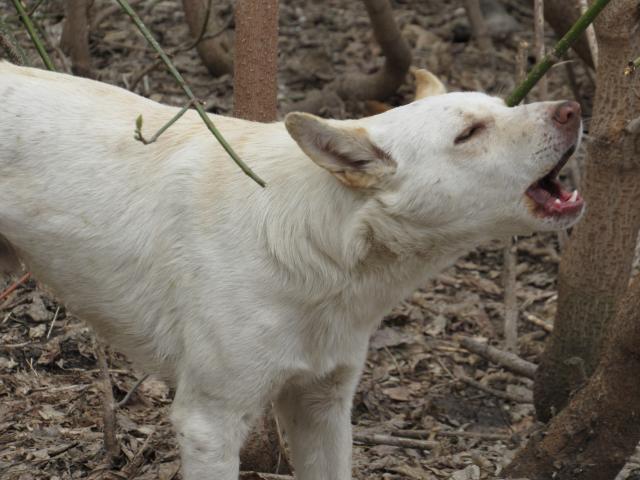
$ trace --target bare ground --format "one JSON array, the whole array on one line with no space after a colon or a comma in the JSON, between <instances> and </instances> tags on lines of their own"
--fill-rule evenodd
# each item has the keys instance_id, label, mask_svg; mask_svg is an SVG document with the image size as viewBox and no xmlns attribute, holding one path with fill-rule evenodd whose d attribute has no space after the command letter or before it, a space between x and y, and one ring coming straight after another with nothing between
<instances>
[{"instance_id":1,"label":"bare ground","mask_svg":"<svg viewBox=\"0 0 640 480\"><path fill-rule=\"evenodd\" d=\"M470 253L402 303L388 315L372 340L367 366L354 402L353 423L356 434L409 434L400 430L424 431L423 439L437 441L437 447L427 449L355 443L354 476L359 479L467 479L494 478L536 426L531 403L531 380L490 364L458 345L460 337L471 337L503 348L502 245L497 242ZM10 480L93 478L178 479L179 456L168 416L172 392L159 380L147 379L117 415L118 437L123 454L115 470L105 469L102 439L102 400L92 332L30 279L0 303L0 478ZM279 95L282 107L347 72L372 72L383 63L369 29L367 15L359 2L282 0ZM452 90L483 90L500 96L514 87L515 52L520 39L531 40L532 23L529 2L514 0L504 2L521 27L519 32L496 42L496 49L483 55L468 37L468 25L460 2L396 0L394 6L399 23L412 48L415 66L428 68L442 78ZM551 324L555 313L558 240L554 234L518 239L518 296L520 311L520 355L535 363L547 337L545 330L527 321L531 316ZM91 46L97 78L128 88L156 58L125 17L114 10L92 31ZM192 49L175 55L176 64L212 112L229 114L232 104L232 80L227 76L212 80ZM172 48L190 43L179 0L137 1L139 11L165 47ZM135 91L159 101L180 106L186 102L170 76L158 67L136 82ZM56 47L61 33L61 1L53 0L40 7L36 16L57 64L64 69L69 65ZM122 355L110 351L109 360L115 398L120 401L143 374L134 370ZM563 66L551 72L550 98L573 98ZM340 101L329 106L324 113L336 117L365 115L364 104ZM580 95L588 106L594 89L581 64L574 62ZM30 46L18 25L9 0L0 0L0 14L14 29L22 45ZM391 103L399 104L411 101L412 87L410 78ZM464 377L503 393L502 398L474 387ZM225 1L216 13L226 18L232 12ZM96 12L104 12L111 2L96 1ZM0 287L10 286L16 278L0 278ZM29 50L36 66L38 58ZM637 478L640 472L624 478Z\"/></svg>"}]
</instances>

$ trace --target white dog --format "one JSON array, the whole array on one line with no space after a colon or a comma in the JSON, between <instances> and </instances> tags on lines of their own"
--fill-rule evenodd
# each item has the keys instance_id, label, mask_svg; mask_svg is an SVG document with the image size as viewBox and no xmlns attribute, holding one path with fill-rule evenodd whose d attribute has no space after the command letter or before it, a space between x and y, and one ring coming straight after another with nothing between
<instances>
[{"instance_id":1,"label":"white dog","mask_svg":"<svg viewBox=\"0 0 640 480\"><path fill-rule=\"evenodd\" d=\"M235 480L238 475L238 452L253 421L269 400L273 400L290 444L298 480L346 480L351 478L350 404L366 357L368 339L386 312L429 277L478 244L497 237L565 228L577 221L584 207L579 194L564 191L554 177L580 141L580 106L572 102L539 103L508 109L501 100L478 93L454 93L427 98L360 121L331 121L300 113L288 114L284 123L261 124L217 116L212 118L241 157L269 183L264 190L240 172L192 111L148 147L132 139L136 116L143 114L145 131L152 134L177 111L115 87L94 81L1 63L0 68L0 231L34 274L104 337L149 371L161 374L177 387L172 416L181 448L184 477L188 480Z\"/></svg>"}]
</instances>

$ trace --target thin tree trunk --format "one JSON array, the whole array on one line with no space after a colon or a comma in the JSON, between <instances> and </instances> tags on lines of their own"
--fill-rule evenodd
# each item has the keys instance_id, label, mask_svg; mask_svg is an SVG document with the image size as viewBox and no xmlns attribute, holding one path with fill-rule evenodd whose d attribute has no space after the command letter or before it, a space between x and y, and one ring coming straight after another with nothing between
<instances>
[{"instance_id":1,"label":"thin tree trunk","mask_svg":"<svg viewBox=\"0 0 640 480\"><path fill-rule=\"evenodd\" d=\"M640 111L640 75L626 76L622 73L626 64L640 49L640 33L637 28L638 4L633 0L614 0L601 14L595 25L599 40L600 54L594 112L591 128L585 177L582 189L588 206L583 220L576 226L561 260L558 283L558 307L554 331L546 350L543 354L534 389L536 408L539 419L547 420L565 406L572 391L585 382L595 369L600 355L603 332L615 312L617 304L627 287L640 223L640 167L637 148L638 133L629 129L629 124Z\"/></svg>"},{"instance_id":2,"label":"thin tree trunk","mask_svg":"<svg viewBox=\"0 0 640 480\"><path fill-rule=\"evenodd\" d=\"M235 10L236 34L235 39L234 84L234 115L248 120L260 122L274 122L277 118L277 70L278 48L278 0L237 0ZM274 414L271 410L256 423L240 454L241 470L274 473L290 473L291 469Z\"/></svg>"},{"instance_id":3,"label":"thin tree trunk","mask_svg":"<svg viewBox=\"0 0 640 480\"><path fill-rule=\"evenodd\" d=\"M261 122L275 121L277 116L278 4L278 0L263 0L259 3L252 0L237 0L235 13L236 27L234 74L234 116Z\"/></svg>"},{"instance_id":4,"label":"thin tree trunk","mask_svg":"<svg viewBox=\"0 0 640 480\"><path fill-rule=\"evenodd\" d=\"M610 325L602 360L589 382L560 414L553 419L544 433L531 439L527 446L520 451L505 472L508 478L525 478L532 480L613 480L635 450L640 438L640 355L638 347L640 343L640 280L636 279L629 289L616 316Z\"/></svg>"},{"instance_id":5,"label":"thin tree trunk","mask_svg":"<svg viewBox=\"0 0 640 480\"><path fill-rule=\"evenodd\" d=\"M217 77L231 72L233 68L232 58L226 45L227 39L220 35L216 35L215 38L207 38L208 35L218 33L221 25L215 13L210 11L207 19L207 13L211 5L210 0L182 0L185 15L193 40L200 39L196 46L197 51L206 68L212 76Z\"/></svg>"},{"instance_id":6,"label":"thin tree trunk","mask_svg":"<svg viewBox=\"0 0 640 480\"><path fill-rule=\"evenodd\" d=\"M92 77L91 58L89 47L89 34L88 19L91 2L84 0L65 0L64 5L65 17L60 44L63 51L71 58L72 68L72 72L77 75L85 77Z\"/></svg>"},{"instance_id":7,"label":"thin tree trunk","mask_svg":"<svg viewBox=\"0 0 640 480\"><path fill-rule=\"evenodd\" d=\"M575 0L546 0L544 7L545 18L559 37L565 34L580 16L581 12L579 5ZM572 47L584 61L591 67L594 65L589 45L586 37L584 34Z\"/></svg>"}]
</instances>

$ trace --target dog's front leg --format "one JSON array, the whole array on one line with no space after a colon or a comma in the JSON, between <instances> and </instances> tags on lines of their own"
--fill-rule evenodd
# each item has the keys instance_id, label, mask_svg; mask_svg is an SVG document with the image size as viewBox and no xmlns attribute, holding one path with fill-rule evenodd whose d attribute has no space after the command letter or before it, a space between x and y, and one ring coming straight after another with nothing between
<instances>
[{"instance_id":1,"label":"dog's front leg","mask_svg":"<svg viewBox=\"0 0 640 480\"><path fill-rule=\"evenodd\" d=\"M351 480L351 407L359 373L357 369L349 367L341 367L322 378L287 385L279 396L276 405L277 414L283 425L290 447L297 480Z\"/></svg>"},{"instance_id":2,"label":"dog's front leg","mask_svg":"<svg viewBox=\"0 0 640 480\"><path fill-rule=\"evenodd\" d=\"M182 462L182 471L184 480L237 480L239 475L239 453L243 442L250 428L252 420L260 406L256 406L253 414L249 413L246 408L241 408L238 404L192 387L178 386L172 409L171 418L177 433L178 441L180 445Z\"/></svg>"}]
</instances>

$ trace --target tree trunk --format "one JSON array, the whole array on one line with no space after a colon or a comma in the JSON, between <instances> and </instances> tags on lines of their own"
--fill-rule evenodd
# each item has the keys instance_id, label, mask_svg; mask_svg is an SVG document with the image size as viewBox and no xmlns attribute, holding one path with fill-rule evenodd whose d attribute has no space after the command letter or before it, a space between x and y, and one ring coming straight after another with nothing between
<instances>
[{"instance_id":1,"label":"tree trunk","mask_svg":"<svg viewBox=\"0 0 640 480\"><path fill-rule=\"evenodd\" d=\"M640 439L640 328L640 279L636 279L628 290L615 317L609 327L602 360L586 387L579 391L564 410L552 420L544 434L531 439L527 446L520 451L505 471L507 478L525 478L532 480L613 480L633 453Z\"/></svg>"},{"instance_id":2,"label":"tree trunk","mask_svg":"<svg viewBox=\"0 0 640 480\"><path fill-rule=\"evenodd\" d=\"M286 111L300 111L318 113L328 102L337 100L384 100L395 93L402 84L410 68L412 59L410 50L395 21L391 4L389 0L363 0L370 18L374 35L385 57L385 63L382 69L373 74L352 74L334 81L329 84L321 91L316 90L308 93L306 98L289 106Z\"/></svg>"},{"instance_id":3,"label":"tree trunk","mask_svg":"<svg viewBox=\"0 0 640 480\"><path fill-rule=\"evenodd\" d=\"M275 121L277 116L278 5L278 0L263 0L259 3L252 0L237 0L235 14L236 26L234 74L234 116L255 121L266 122Z\"/></svg>"},{"instance_id":4,"label":"tree trunk","mask_svg":"<svg viewBox=\"0 0 640 480\"><path fill-rule=\"evenodd\" d=\"M493 48L492 41L481 9L479 0L465 0L464 4L474 37L477 41L478 45L483 52L487 52Z\"/></svg>"},{"instance_id":5,"label":"tree trunk","mask_svg":"<svg viewBox=\"0 0 640 480\"><path fill-rule=\"evenodd\" d=\"M235 10L236 33L235 38L234 85L234 116L257 122L274 122L277 118L277 71L278 49L278 0L237 0ZM255 426L245 444L240 456L241 470L269 473L290 473L291 469L280 436L273 412L269 411Z\"/></svg>"},{"instance_id":6,"label":"tree trunk","mask_svg":"<svg viewBox=\"0 0 640 480\"><path fill-rule=\"evenodd\" d=\"M545 421L565 406L573 390L580 386L594 371L600 355L602 334L615 311L617 303L627 288L640 221L640 168L637 149L638 135L629 124L640 111L640 75L623 76L625 65L640 52L640 33L637 27L638 4L633 0L614 0L601 14L595 24L599 40L600 55L594 113L591 128L583 192L587 205L585 217L575 228L561 260L558 283L558 308L554 331L542 358L534 389L536 408L539 418Z\"/></svg>"},{"instance_id":7,"label":"tree trunk","mask_svg":"<svg viewBox=\"0 0 640 480\"><path fill-rule=\"evenodd\" d=\"M558 37L562 37L572 26L581 14L579 3L575 0L546 0L544 7L545 18L555 32ZM586 35L582 35L578 41L574 43L573 48L578 54L582 60L586 62L589 66L593 67L594 65Z\"/></svg>"},{"instance_id":8,"label":"tree trunk","mask_svg":"<svg viewBox=\"0 0 640 480\"><path fill-rule=\"evenodd\" d=\"M92 77L91 59L89 47L89 34L88 19L91 2L84 0L65 0L64 5L65 17L60 44L62 50L71 58L72 68L72 72L76 75L86 77Z\"/></svg>"},{"instance_id":9,"label":"tree trunk","mask_svg":"<svg viewBox=\"0 0 640 480\"><path fill-rule=\"evenodd\" d=\"M212 10L212 0L182 0L185 16L192 36L195 40L200 39L196 46L196 49L203 63L211 75L216 77L232 72L232 58L229 51L228 39L221 35L219 35L221 26L216 14ZM207 19L207 10L210 12ZM215 35L211 38L208 38L209 35Z\"/></svg>"},{"instance_id":10,"label":"tree trunk","mask_svg":"<svg viewBox=\"0 0 640 480\"><path fill-rule=\"evenodd\" d=\"M338 95L344 99L353 98L363 100L367 99L384 100L395 93L405 79L411 64L411 52L400 31L395 21L392 8L389 0L363 0L370 18L375 38L380 46L385 57L385 64L380 71L372 75L353 75L345 78L337 85Z\"/></svg>"}]
</instances>

